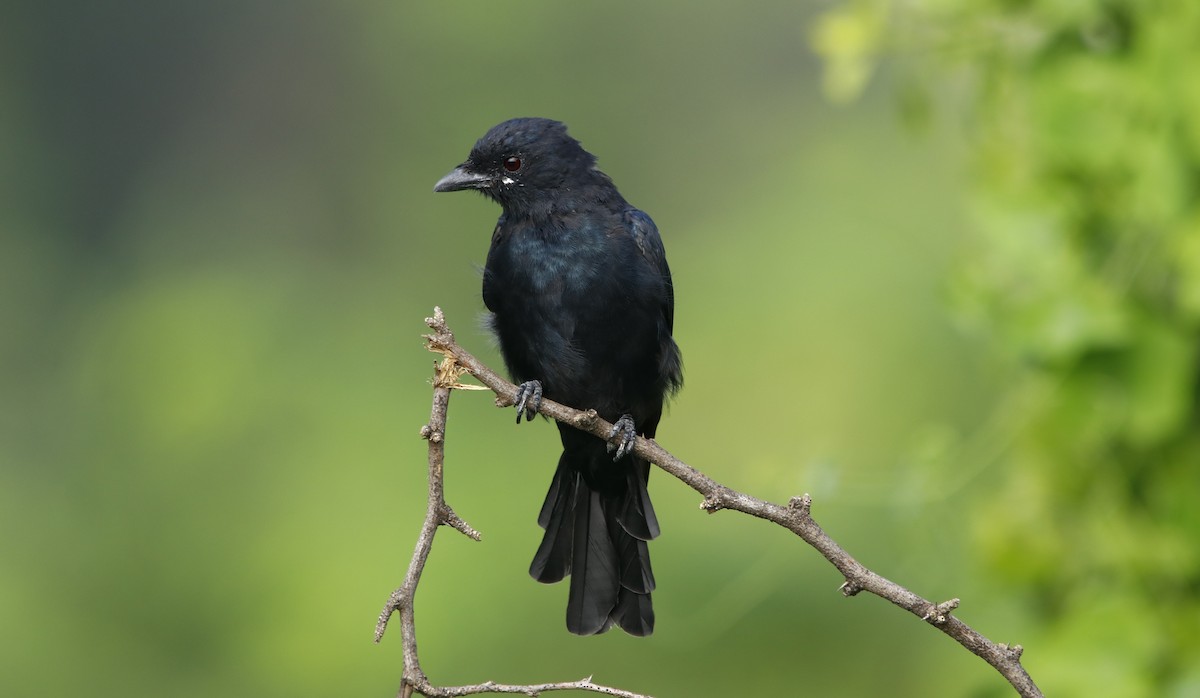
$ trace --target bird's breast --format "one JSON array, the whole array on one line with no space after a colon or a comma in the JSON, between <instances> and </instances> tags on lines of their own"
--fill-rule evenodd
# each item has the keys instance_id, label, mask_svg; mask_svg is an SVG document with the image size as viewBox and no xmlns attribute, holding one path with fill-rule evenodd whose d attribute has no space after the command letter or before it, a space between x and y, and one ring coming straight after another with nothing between
<instances>
[{"instance_id":1,"label":"bird's breast","mask_svg":"<svg viewBox=\"0 0 1200 698\"><path fill-rule=\"evenodd\" d=\"M549 299L567 294L587 294L594 289L600 279L605 257L603 245L579 233L556 231L519 230L502 238L489 257L489 267L495 267L497 281L506 287L498 291Z\"/></svg>"}]
</instances>

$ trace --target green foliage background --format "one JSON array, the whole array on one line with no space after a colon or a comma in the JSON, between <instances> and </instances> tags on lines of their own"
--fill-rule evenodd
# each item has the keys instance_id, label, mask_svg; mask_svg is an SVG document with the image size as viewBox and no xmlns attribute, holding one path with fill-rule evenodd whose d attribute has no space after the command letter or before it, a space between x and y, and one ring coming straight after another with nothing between
<instances>
[{"instance_id":1,"label":"green foliage background","mask_svg":"<svg viewBox=\"0 0 1200 698\"><path fill-rule=\"evenodd\" d=\"M867 565L930 598L963 597L961 617L994 639L1026 646L1026 664L1051 695L1198 695L1196 322L1200 309L1200 222L1196 208L1200 92L1185 68L1196 61L1197 14L1186 1L977 5L853 3L827 9L770 3L337 4L314 2L13 3L0 8L0 689L2 695L390 695L401 670L397 638L370 644L376 613L403 573L424 507L424 446L415 433L428 416L431 359L417 338L433 305L443 305L461 342L500 365L481 329L478 271L497 210L479 197L432 195L431 187L490 125L518 114L560 117L663 231L676 279L687 385L660 429L661 442L720 481L774 501L811 491L820 522ZM485 534L482 545L443 533L431 559L416 607L425 668L438 683L594 678L657 695L1006 695L1005 683L975 657L876 598L841 599L832 567L782 532L732 514L701 516L694 493L657 475L652 486L665 534L654 546L659 630L652 639L570 637L562 627L565 587L535 585L525 572L540 531L533 522L557 453L549 425L516 428L479 393L453 397L446 476L454 508Z\"/></svg>"},{"instance_id":2,"label":"green foliage background","mask_svg":"<svg viewBox=\"0 0 1200 698\"><path fill-rule=\"evenodd\" d=\"M908 104L927 103L930 92L953 82L964 90L972 166L972 221L978 235L955 276L954 300L970 324L994 339L1019 373L1003 398L1014 415L1000 461L1007 472L994 497L974 507L974 552L996 585L1022 596L1022 611L1038 623L1028 664L1050 695L1200 696L1200 519L1200 382L1197 375L1200 314L1200 88L1193 69L1200 61L1200 4L1178 2L990 2L966 11L949 3L868 2L844 5L823 17L816 33L828 59L827 79L851 98L879 54L892 52L913 59L916 46L936 47L925 59L909 60Z\"/></svg>"}]
</instances>

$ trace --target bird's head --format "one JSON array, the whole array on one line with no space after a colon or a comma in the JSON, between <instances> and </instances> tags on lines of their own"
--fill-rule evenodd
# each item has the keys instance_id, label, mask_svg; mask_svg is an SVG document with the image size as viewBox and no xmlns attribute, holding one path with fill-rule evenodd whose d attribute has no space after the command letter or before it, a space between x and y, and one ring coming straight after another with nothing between
<instances>
[{"instance_id":1,"label":"bird's head","mask_svg":"<svg viewBox=\"0 0 1200 698\"><path fill-rule=\"evenodd\" d=\"M433 191L440 192L475 189L509 209L529 203L554 192L582 186L604 176L595 169L595 158L567 133L566 126L560 122L542 118L517 118L502 123L489 130L473 147L467 160L437 182Z\"/></svg>"}]
</instances>

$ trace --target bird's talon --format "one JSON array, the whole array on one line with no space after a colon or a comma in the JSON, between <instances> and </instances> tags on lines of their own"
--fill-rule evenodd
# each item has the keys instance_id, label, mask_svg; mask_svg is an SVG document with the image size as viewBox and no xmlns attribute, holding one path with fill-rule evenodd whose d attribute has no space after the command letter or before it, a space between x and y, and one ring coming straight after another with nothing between
<instances>
[{"instance_id":1,"label":"bird's talon","mask_svg":"<svg viewBox=\"0 0 1200 698\"><path fill-rule=\"evenodd\" d=\"M537 414L542 401L543 393L540 381L532 380L520 383L515 399L515 405L517 412L516 422L520 424L523 414L527 421L531 421Z\"/></svg>"},{"instance_id":2,"label":"bird's talon","mask_svg":"<svg viewBox=\"0 0 1200 698\"><path fill-rule=\"evenodd\" d=\"M609 453L615 452L613 460L618 461L631 452L636 438L636 427L630 415L625 414L615 423L609 434L607 448Z\"/></svg>"}]
</instances>

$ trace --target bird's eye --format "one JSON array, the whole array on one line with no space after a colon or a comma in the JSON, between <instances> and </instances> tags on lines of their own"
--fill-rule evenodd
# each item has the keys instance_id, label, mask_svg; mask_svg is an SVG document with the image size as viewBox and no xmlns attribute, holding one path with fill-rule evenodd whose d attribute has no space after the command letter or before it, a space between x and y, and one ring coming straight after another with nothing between
<instances>
[{"instance_id":1,"label":"bird's eye","mask_svg":"<svg viewBox=\"0 0 1200 698\"><path fill-rule=\"evenodd\" d=\"M506 170L510 172L516 172L521 168L522 162L519 158L514 156L515 157L509 157L503 161L503 165Z\"/></svg>"}]
</instances>

